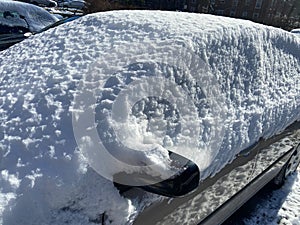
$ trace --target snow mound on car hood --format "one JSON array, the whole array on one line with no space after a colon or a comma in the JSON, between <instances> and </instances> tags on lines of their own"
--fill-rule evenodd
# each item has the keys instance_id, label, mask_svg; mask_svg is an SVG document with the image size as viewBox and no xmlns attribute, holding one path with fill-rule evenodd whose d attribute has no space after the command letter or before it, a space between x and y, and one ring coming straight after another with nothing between
<instances>
[{"instance_id":1,"label":"snow mound on car hood","mask_svg":"<svg viewBox=\"0 0 300 225\"><path fill-rule=\"evenodd\" d=\"M127 162L139 166L144 164L159 163L157 169L163 173L170 170L167 150L173 150L193 159L201 170L202 179L214 174L232 160L238 152L258 141L260 137L269 137L281 131L300 118L300 78L299 62L300 42L294 35L281 30L256 24L251 22L214 16L182 13L143 11L116 11L89 15L32 37L2 52L0 60L0 148L1 176L0 209L4 224L93 224L105 219L113 224L126 224L139 206L121 197L110 181L103 178L89 168L87 159L82 152L99 144L93 137L94 132L108 145L115 141L126 148L111 153ZM111 175L125 169L117 165L109 168L109 163L96 159L102 172ZM91 123L89 115L95 116Z\"/></svg>"}]
</instances>

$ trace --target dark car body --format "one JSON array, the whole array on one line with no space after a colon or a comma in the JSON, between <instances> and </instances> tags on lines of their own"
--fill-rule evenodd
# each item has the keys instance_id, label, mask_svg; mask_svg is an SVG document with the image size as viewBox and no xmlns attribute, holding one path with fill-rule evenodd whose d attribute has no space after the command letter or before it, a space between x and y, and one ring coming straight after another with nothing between
<instances>
[{"instance_id":1,"label":"dark car body","mask_svg":"<svg viewBox=\"0 0 300 225\"><path fill-rule=\"evenodd\" d=\"M166 198L162 201L154 204L144 210L133 223L137 225L170 224L186 224L215 225L220 224L224 221L262 188L276 177L288 164L293 154L299 159L300 157L300 122L295 122L283 132L269 139L261 140L254 145L238 154L233 162L229 164L216 175L201 182L197 189L193 192L185 196L177 198ZM125 196L135 196L136 190L131 190L123 194ZM297 165L300 163L298 159Z\"/></svg>"},{"instance_id":2,"label":"dark car body","mask_svg":"<svg viewBox=\"0 0 300 225\"><path fill-rule=\"evenodd\" d=\"M37 30L32 28L30 22L28 22L28 17L34 15L36 11L41 10L41 12L47 15L51 18L53 16L39 7L30 5L30 4L18 2L14 2L13 4L7 3L7 7L4 2L5 7L1 9L0 14L1 17L6 18L9 22L9 19L16 20L20 20L18 21L25 23L21 26L22 25L0 24L0 51L5 49L17 43L22 41L27 38L33 34L41 33L49 29L54 27L71 21L80 17L76 16L67 17L57 21L57 19L53 19L52 22L45 23L42 29ZM17 12L18 7L26 6L28 9L24 8L23 11ZM30 8L33 12L29 11ZM36 15L37 17L40 15ZM27 12L24 14L22 13Z\"/></svg>"},{"instance_id":3,"label":"dark car body","mask_svg":"<svg viewBox=\"0 0 300 225\"><path fill-rule=\"evenodd\" d=\"M60 25L74 20L80 17L78 16L74 16L69 18L65 18L54 23L44 28L37 32L30 32L30 30L23 27L7 27L7 25L5 30L1 28L5 26L0 25L0 29L1 31L3 30L2 34L0 34L0 51L1 51L17 43L22 41L32 35L39 33L41 33L49 29Z\"/></svg>"},{"instance_id":4,"label":"dark car body","mask_svg":"<svg viewBox=\"0 0 300 225\"><path fill-rule=\"evenodd\" d=\"M29 30L23 27L13 27L13 28L8 26L0 25L0 31L1 29L0 38L0 51L1 51L17 43L22 41L28 37L29 32L30 34ZM26 33L27 31L28 33Z\"/></svg>"},{"instance_id":5,"label":"dark car body","mask_svg":"<svg viewBox=\"0 0 300 225\"><path fill-rule=\"evenodd\" d=\"M29 37L22 34L0 34L0 51L1 51L8 48L9 47L17 43L22 41L27 38Z\"/></svg>"}]
</instances>

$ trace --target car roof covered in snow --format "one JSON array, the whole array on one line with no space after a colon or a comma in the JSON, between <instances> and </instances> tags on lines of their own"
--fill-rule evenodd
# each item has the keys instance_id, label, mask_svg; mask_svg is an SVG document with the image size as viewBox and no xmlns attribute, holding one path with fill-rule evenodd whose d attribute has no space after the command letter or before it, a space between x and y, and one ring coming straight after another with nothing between
<instances>
[{"instance_id":1,"label":"car roof covered in snow","mask_svg":"<svg viewBox=\"0 0 300 225\"><path fill-rule=\"evenodd\" d=\"M123 224L129 217L137 212L136 204L122 198L107 180L100 178L88 169L88 164L80 149L89 149L98 144L98 139L93 140L94 133L119 141L128 146L121 155L132 163L160 163L158 167L161 171L168 170L168 150L180 151L184 146L184 154L194 160L200 168L202 179L216 173L234 158L236 154L263 138L267 138L282 131L289 125L300 118L300 40L289 32L247 21L209 15L175 12L145 11L113 11L88 15L31 37L0 53L0 128L1 168L6 170L2 175L7 188L0 194L14 200L1 202L3 208L11 208L15 216L6 215L11 221L26 224L40 224L48 218L48 208L57 214L57 221L51 220L51 224L60 224L60 219L68 217L67 211L60 211L73 199L71 207L74 222L88 224L82 214L92 219L103 211L117 224ZM151 102L155 104L171 104L175 115L180 114L180 130L176 124L176 119L163 123L164 118L158 109L154 114L162 121L148 125L155 130L147 131L147 108L142 105ZM101 121L104 116L111 117L108 121L115 130L114 134L106 126L95 127L95 122ZM125 169L115 164L113 169L103 159L100 163L111 170L106 173L112 175ZM38 204L27 204L32 195L36 196ZM21 209L24 204L31 213L26 217ZM135 107L137 112L134 116L127 112ZM155 98L140 103L139 98L146 99L150 96ZM44 205L43 209L35 210L38 205ZM132 149L143 149L141 154ZM100 118L88 120L91 115ZM98 206L91 210L90 203ZM23 197L19 198L17 194L21 192ZM48 186L47 191L40 187ZM87 183L96 184L91 187Z\"/></svg>"}]
</instances>

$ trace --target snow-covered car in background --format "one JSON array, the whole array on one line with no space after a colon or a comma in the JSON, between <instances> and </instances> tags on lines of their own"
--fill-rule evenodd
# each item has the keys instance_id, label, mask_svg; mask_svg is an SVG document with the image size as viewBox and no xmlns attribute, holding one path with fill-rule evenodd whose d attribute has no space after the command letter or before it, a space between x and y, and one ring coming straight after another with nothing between
<instances>
[{"instance_id":1,"label":"snow-covered car in background","mask_svg":"<svg viewBox=\"0 0 300 225\"><path fill-rule=\"evenodd\" d=\"M17 0L19 1L29 3L40 6L53 7L57 7L57 2L53 0Z\"/></svg>"},{"instance_id":2,"label":"snow-covered car in background","mask_svg":"<svg viewBox=\"0 0 300 225\"><path fill-rule=\"evenodd\" d=\"M69 8L76 9L80 9L80 10L84 8L85 6L85 1L83 0L61 0L63 1L59 1L58 4L60 7Z\"/></svg>"},{"instance_id":3,"label":"snow-covered car in background","mask_svg":"<svg viewBox=\"0 0 300 225\"><path fill-rule=\"evenodd\" d=\"M300 36L300 28L296 28L296 29L291 30L291 33L293 33L299 36Z\"/></svg>"},{"instance_id":4,"label":"snow-covered car in background","mask_svg":"<svg viewBox=\"0 0 300 225\"><path fill-rule=\"evenodd\" d=\"M30 4L14 1L6 0L2 0L0 3L0 24L3 26L16 27L21 27L27 29L31 32L36 32L49 25L59 20L53 15L49 13L45 10L37 6ZM1 28L1 34L3 31Z\"/></svg>"},{"instance_id":5,"label":"snow-covered car in background","mask_svg":"<svg viewBox=\"0 0 300 225\"><path fill-rule=\"evenodd\" d=\"M53 15L52 15L45 10L37 6L21 2L1 0L0 3L0 51L14 44L23 40L29 36L29 33L33 33L38 31L47 26L54 23L59 20Z\"/></svg>"},{"instance_id":6,"label":"snow-covered car in background","mask_svg":"<svg viewBox=\"0 0 300 225\"><path fill-rule=\"evenodd\" d=\"M62 24L67 23L79 18L81 16L71 16L57 21L56 19L53 21L56 21L45 27L35 32L32 31L28 28L27 28L20 26L16 26L12 24L8 25L0 25L1 29L0 40L0 51L5 49L17 43L22 41L27 38L31 36L45 31L51 28L58 26ZM20 15L20 19L24 17ZM8 11L5 12L8 13Z\"/></svg>"},{"instance_id":7,"label":"snow-covered car in background","mask_svg":"<svg viewBox=\"0 0 300 225\"><path fill-rule=\"evenodd\" d=\"M267 183L273 180L274 185L280 186L286 177L296 169L299 163L300 117L300 54L300 40L292 33L246 21L209 15L174 12L144 11L113 11L83 16L65 26L59 26L16 44L0 54L1 61L0 68L0 215L4 224L56 225L69 224L213 224L220 224L232 213Z\"/></svg>"},{"instance_id":8,"label":"snow-covered car in background","mask_svg":"<svg viewBox=\"0 0 300 225\"><path fill-rule=\"evenodd\" d=\"M60 20L42 29L38 32L36 33L40 33L55 27L63 24L68 23L81 17L76 15L75 16L67 17Z\"/></svg>"}]
</instances>

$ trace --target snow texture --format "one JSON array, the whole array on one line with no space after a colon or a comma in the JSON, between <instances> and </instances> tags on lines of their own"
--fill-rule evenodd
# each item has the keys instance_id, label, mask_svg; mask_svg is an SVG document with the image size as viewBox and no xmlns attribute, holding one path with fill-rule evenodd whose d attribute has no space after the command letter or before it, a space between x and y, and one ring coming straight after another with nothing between
<instances>
[{"instance_id":1,"label":"snow texture","mask_svg":"<svg viewBox=\"0 0 300 225\"><path fill-rule=\"evenodd\" d=\"M201 179L213 175L234 159L236 154L262 137L266 138L280 132L293 122L300 119L300 65L300 40L292 33L246 21L214 16L173 12L135 11L117 11L89 15L34 36L0 53L0 202L1 224L29 224L33 225L50 224L95 224L105 220L107 224L129 224L141 208L156 198L137 203L121 197L110 181L102 177L90 168L86 159L79 147L89 148L96 143L87 136L83 136L78 147L74 135L72 117L75 121L89 109L98 109L101 116L110 116L114 110L117 116L108 120L108 124L114 127L119 139L130 147L123 152L117 151L127 160L138 165L145 163L161 163L158 169L168 172L169 168L167 149L186 146L185 151L191 155L201 170ZM130 84L135 84L139 93L155 91L164 95L141 98L134 106L129 104L137 97L132 93L113 109L113 102ZM83 109L74 103L75 96L80 96L84 92L88 93L82 101ZM115 137L101 126L96 131L105 138ZM147 78L157 79L156 85L146 85L141 81ZM107 168L109 175L122 171L121 167ZM87 98L99 94L96 103ZM163 81L167 79L172 81L173 86L168 86ZM164 102L161 96L169 96L170 101ZM198 73L199 66L206 70ZM87 124L86 130L94 129ZM138 152L131 149L144 150ZM180 109L183 114L178 116Z\"/></svg>"}]
</instances>

